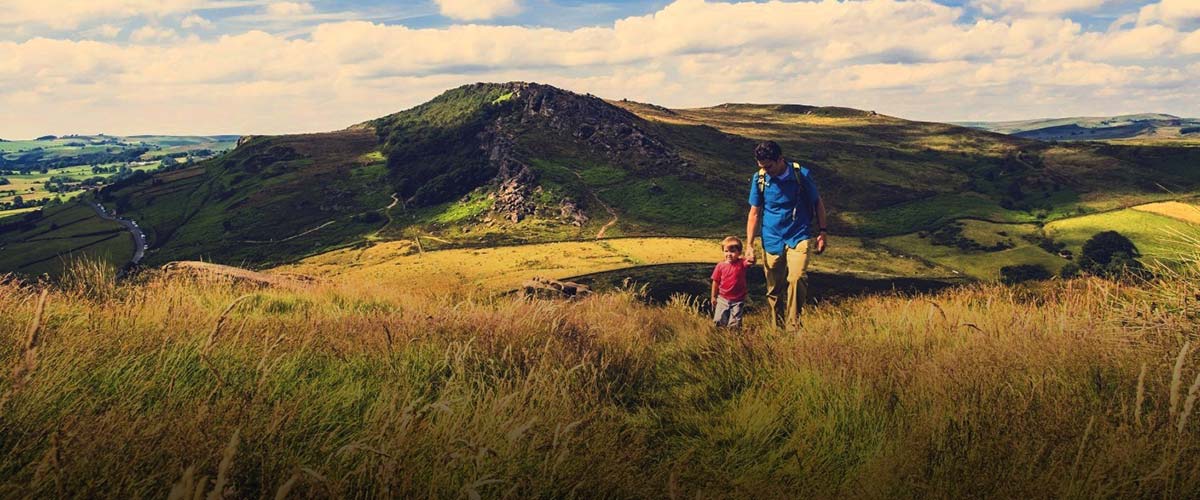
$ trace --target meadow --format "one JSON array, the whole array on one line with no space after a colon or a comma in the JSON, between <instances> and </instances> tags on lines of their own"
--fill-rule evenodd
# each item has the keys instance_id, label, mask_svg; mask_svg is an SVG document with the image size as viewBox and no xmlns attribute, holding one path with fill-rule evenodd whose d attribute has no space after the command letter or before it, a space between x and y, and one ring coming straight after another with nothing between
<instances>
[{"instance_id":1,"label":"meadow","mask_svg":"<svg viewBox=\"0 0 1200 500\"><path fill-rule=\"evenodd\" d=\"M741 332L714 330L689 300L648 307L635 289L608 293L577 301L546 301L479 293L471 287L430 293L417 287L389 287L364 279L282 288L254 288L216 279L170 277L150 272L118 285L102 266L79 266L55 287L0 283L0 362L13 370L0 387L0 496L7 497L301 497L848 497L852 498L953 497L1188 498L1200 494L1198 423L1200 314L1196 307L1200 269L1194 264L1154 283L1122 284L1093 279L1051 282L1027 289L980 283L931 295L876 295L807 307L800 334L772 332L755 313Z\"/></svg>"},{"instance_id":2,"label":"meadow","mask_svg":"<svg viewBox=\"0 0 1200 500\"><path fill-rule=\"evenodd\" d=\"M489 294L514 290L533 277L566 279L577 276L645 266L684 263L704 263L715 265L723 256L717 239L677 238L626 238L473 248L459 248L430 251L428 247L438 243L425 236L419 248L415 240L384 242L361 248L348 248L311 257L268 271L278 275L297 274L320 278L331 283L369 282L383 289L394 290L413 289L412 293L435 294L466 290ZM853 238L832 238L828 252L812 259L811 270L825 273L866 277L944 277L951 274L950 270L920 260L891 256L884 250ZM701 274L706 278L710 269Z\"/></svg>"}]
</instances>

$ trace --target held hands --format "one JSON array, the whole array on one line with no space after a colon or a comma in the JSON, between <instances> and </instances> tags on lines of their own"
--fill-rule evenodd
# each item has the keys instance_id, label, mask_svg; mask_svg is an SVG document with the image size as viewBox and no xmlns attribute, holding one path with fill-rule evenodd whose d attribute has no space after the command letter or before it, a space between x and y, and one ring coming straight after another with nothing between
<instances>
[{"instance_id":1,"label":"held hands","mask_svg":"<svg viewBox=\"0 0 1200 500\"><path fill-rule=\"evenodd\" d=\"M755 250L752 245L747 251L744 256L745 261L749 264L754 264L756 260L755 257Z\"/></svg>"},{"instance_id":2,"label":"held hands","mask_svg":"<svg viewBox=\"0 0 1200 500\"><path fill-rule=\"evenodd\" d=\"M816 241L816 253L821 254L825 251L826 247L826 235L823 231L822 233L818 234Z\"/></svg>"}]
</instances>

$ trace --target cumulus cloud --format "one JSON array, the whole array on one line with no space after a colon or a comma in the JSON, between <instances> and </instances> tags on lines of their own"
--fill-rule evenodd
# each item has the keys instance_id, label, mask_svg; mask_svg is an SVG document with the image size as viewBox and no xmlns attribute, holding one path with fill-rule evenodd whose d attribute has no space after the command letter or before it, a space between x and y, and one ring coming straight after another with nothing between
<instances>
[{"instance_id":1,"label":"cumulus cloud","mask_svg":"<svg viewBox=\"0 0 1200 500\"><path fill-rule=\"evenodd\" d=\"M86 22L125 19L136 17L158 17L186 12L212 4L210 0L59 0L55 1L35 0L5 0L4 5L4 15L0 17L0 26L33 24L45 26L55 29L72 29Z\"/></svg>"},{"instance_id":2,"label":"cumulus cloud","mask_svg":"<svg viewBox=\"0 0 1200 500\"><path fill-rule=\"evenodd\" d=\"M264 9L264 13L269 16L276 17L290 17L306 15L315 12L314 8L310 3L304 2L294 2L287 1L283 2L276 2L268 4Z\"/></svg>"},{"instance_id":3,"label":"cumulus cloud","mask_svg":"<svg viewBox=\"0 0 1200 500\"><path fill-rule=\"evenodd\" d=\"M85 37L92 38L110 39L115 38L120 34L122 30L120 27L110 24L104 24L88 30L82 33Z\"/></svg>"},{"instance_id":4,"label":"cumulus cloud","mask_svg":"<svg viewBox=\"0 0 1200 500\"><path fill-rule=\"evenodd\" d=\"M207 29L212 27L213 23L205 18L195 14L191 14L181 19L181 27L184 29L189 29L198 28Z\"/></svg>"},{"instance_id":5,"label":"cumulus cloud","mask_svg":"<svg viewBox=\"0 0 1200 500\"><path fill-rule=\"evenodd\" d=\"M1200 54L1200 30L1198 30L1193 32L1182 40L1180 49L1184 54Z\"/></svg>"},{"instance_id":6,"label":"cumulus cloud","mask_svg":"<svg viewBox=\"0 0 1200 500\"><path fill-rule=\"evenodd\" d=\"M1194 0L1162 0L1162 1L1145 6L1140 9L1138 15L1138 24L1160 23L1172 26L1182 26L1200 24L1200 1Z\"/></svg>"},{"instance_id":7,"label":"cumulus cloud","mask_svg":"<svg viewBox=\"0 0 1200 500\"><path fill-rule=\"evenodd\" d=\"M1152 102L1161 110L1200 116L1200 99L1193 83L1200 77L1200 35L1160 23L1132 25L1104 32L1091 31L1068 19L1042 15L963 21L963 10L927 0L897 1L726 3L679 0L652 14L621 19L611 25L567 30L516 26L462 25L420 29L358 21L320 23L307 36L293 37L253 31L189 43L152 44L156 40L173 40L178 34L166 28L144 27L129 36L132 43L35 39L20 43L0 43L0 74L0 108L22 119L0 123L0 137L21 137L62 130L128 132L132 122L142 131L189 133L277 133L335 129L417 104L452 86L479 81L533 80L612 98L628 98L679 107L710 105L722 102L790 102L858 107L916 119L1015 118L1034 115L1133 112Z\"/></svg>"},{"instance_id":8,"label":"cumulus cloud","mask_svg":"<svg viewBox=\"0 0 1200 500\"><path fill-rule=\"evenodd\" d=\"M160 42L172 41L178 38L178 34L173 30L169 28L162 28L150 25L148 25L137 29L132 32L129 37L130 41L139 43Z\"/></svg>"},{"instance_id":9,"label":"cumulus cloud","mask_svg":"<svg viewBox=\"0 0 1200 500\"><path fill-rule=\"evenodd\" d=\"M1060 15L1068 13L1095 10L1112 0L973 0L968 4L977 8L987 16L1008 15L1016 14L1021 15Z\"/></svg>"},{"instance_id":10,"label":"cumulus cloud","mask_svg":"<svg viewBox=\"0 0 1200 500\"><path fill-rule=\"evenodd\" d=\"M484 20L498 17L515 15L520 12L521 8L517 0L435 0L442 15L457 20Z\"/></svg>"}]
</instances>

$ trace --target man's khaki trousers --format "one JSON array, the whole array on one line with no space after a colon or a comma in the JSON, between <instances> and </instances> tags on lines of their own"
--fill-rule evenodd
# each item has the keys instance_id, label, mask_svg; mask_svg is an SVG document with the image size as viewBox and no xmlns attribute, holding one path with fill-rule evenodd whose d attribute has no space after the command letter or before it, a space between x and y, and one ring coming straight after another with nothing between
<instances>
[{"instance_id":1,"label":"man's khaki trousers","mask_svg":"<svg viewBox=\"0 0 1200 500\"><path fill-rule=\"evenodd\" d=\"M766 278L766 292L768 304L772 311L772 326L778 328L797 329L800 324L800 313L808 294L807 277L806 273L813 239L798 242L796 248L789 248L785 245L781 255L775 255L764 252L765 256L763 262Z\"/></svg>"}]
</instances>

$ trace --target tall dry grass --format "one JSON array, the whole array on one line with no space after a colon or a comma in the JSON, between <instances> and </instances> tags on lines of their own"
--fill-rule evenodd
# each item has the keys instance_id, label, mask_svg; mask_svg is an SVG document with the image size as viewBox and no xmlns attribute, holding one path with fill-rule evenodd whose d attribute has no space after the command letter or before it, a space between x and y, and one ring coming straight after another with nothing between
<instances>
[{"instance_id":1,"label":"tall dry grass","mask_svg":"<svg viewBox=\"0 0 1200 500\"><path fill-rule=\"evenodd\" d=\"M848 497L981 496L1006 497L1195 497L1200 491L1196 407L1200 366L1190 348L1200 324L1198 273L1185 270L1158 283L1135 285L1083 279L1031 288L978 285L931 296L877 296L808 308L802 335L773 333L755 316L743 332L715 331L686 299L661 307L644 306L632 293L608 294L573 303L476 296L467 290L436 297L374 287L368 282L289 289L258 289L226 281L146 276L121 284L93 271L53 288L0 282L0 367L22 364L31 323L40 325L37 366L0 411L0 496L7 498L72 496L285 497ZM49 293L38 321L38 295ZM20 381L8 377L0 389L8 391Z\"/></svg>"}]
</instances>

